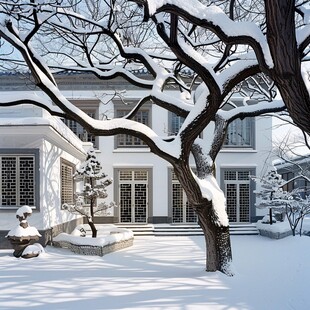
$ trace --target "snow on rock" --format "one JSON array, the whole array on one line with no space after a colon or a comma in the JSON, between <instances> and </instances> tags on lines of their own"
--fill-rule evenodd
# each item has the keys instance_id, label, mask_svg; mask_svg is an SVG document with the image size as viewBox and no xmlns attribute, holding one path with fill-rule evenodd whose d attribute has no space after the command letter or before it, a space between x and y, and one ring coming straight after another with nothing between
<instances>
[{"instance_id":1,"label":"snow on rock","mask_svg":"<svg viewBox=\"0 0 310 310\"><path fill-rule=\"evenodd\" d=\"M16 227L10 230L6 236L7 237L13 236L18 237L30 237L37 236L41 237L41 235L35 227L29 226L25 228L24 228L19 225L16 226Z\"/></svg>"},{"instance_id":2,"label":"snow on rock","mask_svg":"<svg viewBox=\"0 0 310 310\"><path fill-rule=\"evenodd\" d=\"M23 239L27 237L32 237L37 236L41 237L41 235L35 227L32 227L28 225L27 220L26 221L27 216L32 214L32 208L27 205L25 205L21 207L16 211L16 217L19 219L20 223L19 225L9 231L6 237L18 237Z\"/></svg>"},{"instance_id":3,"label":"snow on rock","mask_svg":"<svg viewBox=\"0 0 310 310\"><path fill-rule=\"evenodd\" d=\"M131 230L123 228L119 228L111 224L103 225L98 230L98 238L93 238L89 235L84 237L75 235L76 233L73 234L61 233L54 238L54 242L68 242L76 245L103 246L119 242L128 240L133 238L133 233ZM74 231L78 230L80 231L83 225L79 225ZM87 231L85 227L83 228Z\"/></svg>"},{"instance_id":4,"label":"snow on rock","mask_svg":"<svg viewBox=\"0 0 310 310\"><path fill-rule=\"evenodd\" d=\"M25 213L32 214L32 210L31 207L30 207L26 205L23 206L19 208L18 209L16 212L16 216L23 217L24 217L24 215Z\"/></svg>"},{"instance_id":5,"label":"snow on rock","mask_svg":"<svg viewBox=\"0 0 310 310\"><path fill-rule=\"evenodd\" d=\"M37 243L32 244L34 245L30 245L26 247L22 254L22 256L28 256L39 255L41 253L45 253L45 251L41 244Z\"/></svg>"}]
</instances>

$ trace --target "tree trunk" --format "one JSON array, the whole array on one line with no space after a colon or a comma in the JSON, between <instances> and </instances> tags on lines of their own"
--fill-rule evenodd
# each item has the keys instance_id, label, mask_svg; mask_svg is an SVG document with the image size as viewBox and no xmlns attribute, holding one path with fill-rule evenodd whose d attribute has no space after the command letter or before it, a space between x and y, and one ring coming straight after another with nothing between
<instances>
[{"instance_id":1,"label":"tree trunk","mask_svg":"<svg viewBox=\"0 0 310 310\"><path fill-rule=\"evenodd\" d=\"M92 233L92 238L96 238L97 236L97 230L94 223L92 222L94 221L89 221L88 223L91 229Z\"/></svg>"},{"instance_id":2,"label":"tree trunk","mask_svg":"<svg viewBox=\"0 0 310 310\"><path fill-rule=\"evenodd\" d=\"M268 73L274 81L281 94L283 100L294 123L301 129L310 135L310 100L309 93L302 76L301 71L301 53L298 49L296 38L295 19L295 1L289 0L265 0L267 32L267 39L274 65L273 68L268 69Z\"/></svg>"},{"instance_id":3,"label":"tree trunk","mask_svg":"<svg viewBox=\"0 0 310 310\"><path fill-rule=\"evenodd\" d=\"M96 205L97 199L95 198L90 198L90 220L88 222L89 226L90 225L92 232L92 238L96 238L97 236L97 230L94 223L94 217L95 213L94 213ZM90 178L90 182L92 190L95 187L96 183L95 179L94 178Z\"/></svg>"},{"instance_id":4,"label":"tree trunk","mask_svg":"<svg viewBox=\"0 0 310 310\"><path fill-rule=\"evenodd\" d=\"M198 222L202 229L204 234L206 246L206 271L210 272L219 271L227 275L231 276L233 275L229 267L232 260L232 255L229 231L229 225L222 224L213 206L212 201L208 201L203 195L200 187L193 175L191 170L187 163L183 162L179 165L174 166L175 172L181 185L185 191L188 199L189 205L194 208L198 216ZM211 167L203 169L203 166L209 165L204 160L195 166L201 171L197 174L203 179L209 175ZM223 195L222 191L219 188L216 192L212 193L214 196L219 195ZM206 189L211 191L215 189L214 184L210 184L210 188ZM223 204L222 208L225 209L225 203L223 198ZM226 212L223 209L222 212Z\"/></svg>"},{"instance_id":5,"label":"tree trunk","mask_svg":"<svg viewBox=\"0 0 310 310\"><path fill-rule=\"evenodd\" d=\"M229 230L229 226L223 226L218 223L212 206L212 202L207 202L205 206L197 208L197 212L199 223L204 233L205 240L206 246L206 271L210 272L219 271L232 277L233 273L230 268L230 265L232 261L232 254L231 247Z\"/></svg>"},{"instance_id":6,"label":"tree trunk","mask_svg":"<svg viewBox=\"0 0 310 310\"><path fill-rule=\"evenodd\" d=\"M86 216L89 227L90 226L92 233L92 238L96 238L97 236L97 230L95 225L92 219L87 217Z\"/></svg>"}]
</instances>

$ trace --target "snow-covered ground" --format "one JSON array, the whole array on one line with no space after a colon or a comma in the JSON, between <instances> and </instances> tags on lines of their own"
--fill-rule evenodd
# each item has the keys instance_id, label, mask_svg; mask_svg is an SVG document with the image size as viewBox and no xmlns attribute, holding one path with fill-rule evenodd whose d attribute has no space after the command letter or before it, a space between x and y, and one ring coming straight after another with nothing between
<instances>
[{"instance_id":1,"label":"snow-covered ground","mask_svg":"<svg viewBox=\"0 0 310 310\"><path fill-rule=\"evenodd\" d=\"M92 310L107 309L188 310L195 309L228 310L235 309L280 310L291 309L306 310L310 309L309 285L310 273L310 237L303 236L289 237L279 240L273 240L259 236L232 236L235 276L230 278L218 273L208 273L204 272L205 258L204 240L202 236L190 237L135 237L134 246L101 257L76 255L65 249L47 247L45 253L34 259L19 259L12 257L12 250L0 250L0 309L46 309L65 310L86 309Z\"/></svg>"}]
</instances>

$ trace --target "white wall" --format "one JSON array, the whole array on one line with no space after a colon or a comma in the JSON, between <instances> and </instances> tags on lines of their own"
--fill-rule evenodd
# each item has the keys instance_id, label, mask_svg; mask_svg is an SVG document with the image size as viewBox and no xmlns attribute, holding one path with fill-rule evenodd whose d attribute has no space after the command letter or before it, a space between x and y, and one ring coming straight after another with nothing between
<instances>
[{"instance_id":1,"label":"white wall","mask_svg":"<svg viewBox=\"0 0 310 310\"><path fill-rule=\"evenodd\" d=\"M77 165L86 155L82 150L82 144L72 133L67 134L68 130L66 126L58 120L52 119L50 123L45 111L44 113L40 108L33 108L29 106L20 106L15 108L5 109L0 115L0 148L5 149L35 149L39 150L39 156L40 180L39 178L40 199L39 204L40 210L35 210L29 220L29 224L39 229L46 229L50 227L70 220L74 217L67 212L60 210L60 158L63 158ZM15 216L16 209L14 210L0 210L0 222L1 230L9 230L19 224ZM64 134L69 137L65 140L62 134Z\"/></svg>"},{"instance_id":2,"label":"white wall","mask_svg":"<svg viewBox=\"0 0 310 310\"><path fill-rule=\"evenodd\" d=\"M98 158L101 162L106 173L113 178L115 168L152 168L153 172L153 185L152 189L153 197L153 216L168 216L168 199L169 195L168 174L170 165L166 162L150 152L147 148L137 149L121 148L115 149L114 137L100 137L99 142L100 153L98 153ZM268 168L265 161L271 149L272 142L271 129L272 126L270 118L257 117L255 128L255 149L223 149L218 156L216 163L217 168L216 175L219 185L221 168L255 168L257 175ZM167 134L168 126L168 113L156 105L152 105L152 129L157 133L164 136ZM63 93L69 97L82 99L98 97L99 98L108 91L104 90L103 92L85 91ZM103 113L109 117L114 117L114 107L112 101L108 104L99 104L99 118ZM126 96L127 100L140 98L147 92L127 91ZM114 188L112 185L107 188L109 196L106 201L115 200L114 192ZM208 137L204 132L204 138ZM190 162L193 163L192 157Z\"/></svg>"}]
</instances>

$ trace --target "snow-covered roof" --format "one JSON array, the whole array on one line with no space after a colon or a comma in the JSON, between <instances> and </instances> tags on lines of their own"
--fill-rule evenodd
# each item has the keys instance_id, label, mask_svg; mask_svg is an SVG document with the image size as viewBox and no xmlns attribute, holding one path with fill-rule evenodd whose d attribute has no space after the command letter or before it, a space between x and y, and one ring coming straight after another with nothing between
<instances>
[{"instance_id":1,"label":"snow-covered roof","mask_svg":"<svg viewBox=\"0 0 310 310\"><path fill-rule=\"evenodd\" d=\"M52 116L49 112L41 108L35 107L34 110L34 116L31 116L31 113L29 111L30 105L26 105L22 107L21 106L10 109L10 114L7 110L1 109L0 112L0 127L5 127L12 126L16 127L21 126L48 126L55 130L57 134L58 134L64 139L71 145L81 153L86 154L86 151L84 150L82 141L61 121L59 117Z\"/></svg>"}]
</instances>

